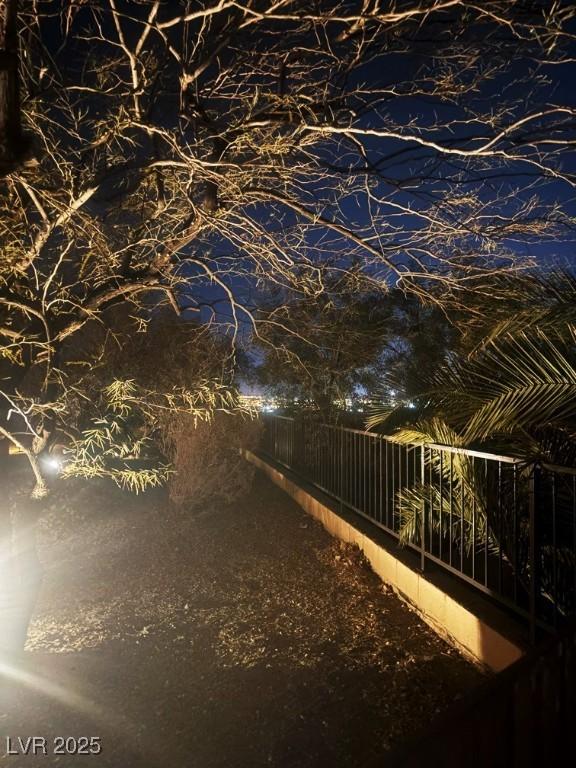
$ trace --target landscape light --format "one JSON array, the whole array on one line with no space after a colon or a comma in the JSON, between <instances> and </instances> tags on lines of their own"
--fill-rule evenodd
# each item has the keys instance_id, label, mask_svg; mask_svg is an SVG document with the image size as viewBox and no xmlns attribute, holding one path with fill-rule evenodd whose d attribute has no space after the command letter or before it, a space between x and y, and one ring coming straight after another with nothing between
<instances>
[{"instance_id":1,"label":"landscape light","mask_svg":"<svg viewBox=\"0 0 576 768\"><path fill-rule=\"evenodd\" d=\"M42 462L46 469L54 473L59 473L61 469L62 465L61 461L57 457L53 456L47 456L42 459Z\"/></svg>"}]
</instances>

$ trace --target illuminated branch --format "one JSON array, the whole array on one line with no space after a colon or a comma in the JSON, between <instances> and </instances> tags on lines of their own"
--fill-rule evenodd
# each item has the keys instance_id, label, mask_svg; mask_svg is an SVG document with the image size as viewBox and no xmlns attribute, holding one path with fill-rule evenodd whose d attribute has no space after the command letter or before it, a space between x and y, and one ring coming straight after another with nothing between
<instances>
[{"instance_id":1,"label":"illuminated branch","mask_svg":"<svg viewBox=\"0 0 576 768\"><path fill-rule=\"evenodd\" d=\"M370 0L320 0L312 6L291 0L206 0L191 4L97 0L86 4L22 4L22 123L42 152L40 165L3 169L0 192L0 364L4 391L26 416L20 420L34 451L53 432L76 435L93 403L87 382L91 369L104 364L102 336L124 344L127 323L144 328L163 306L209 318L207 333L222 335L222 370L232 368L237 348L250 337L287 351L298 366L305 358L285 340L320 347L317 336L297 323L326 299L370 293L376 303L394 287L443 312L466 309L471 297L489 295L494 274L513 274L534 264L533 243L559 249L573 241L573 221L567 204L575 181L568 162L576 140L576 117L572 105L550 102L551 70L573 60L575 8L560 4L522 4L501 0L401 0L393 4ZM9 56L0 59L0 88L15 83L13 24L9 29ZM0 118L18 119L15 99ZM343 349L335 343L335 359L342 362ZM61 24L54 24L54 9L61 11Z\"/></svg>"}]
</instances>

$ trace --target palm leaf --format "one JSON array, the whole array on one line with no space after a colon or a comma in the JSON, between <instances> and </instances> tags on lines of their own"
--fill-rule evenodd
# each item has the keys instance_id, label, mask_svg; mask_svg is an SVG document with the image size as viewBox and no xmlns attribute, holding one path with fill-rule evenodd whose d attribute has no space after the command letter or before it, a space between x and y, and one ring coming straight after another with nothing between
<instances>
[{"instance_id":1,"label":"palm leaf","mask_svg":"<svg viewBox=\"0 0 576 768\"><path fill-rule=\"evenodd\" d=\"M469 364L464 364L457 377L451 376L452 383L456 380L459 391L456 398L459 402L460 412L469 417L463 431L464 442L484 439L500 434L508 434L519 429L542 428L553 423L564 424L576 416L576 370L570 358L571 354L566 344L539 331L534 338L522 333L493 343ZM465 404L468 396L468 409Z\"/></svg>"},{"instance_id":2,"label":"palm leaf","mask_svg":"<svg viewBox=\"0 0 576 768\"><path fill-rule=\"evenodd\" d=\"M505 301L497 302L490 308L490 312L484 312L480 319L475 319L465 331L465 338L474 337L480 332L482 339L474 344L472 355L489 346L492 342L505 336L510 336L535 330L556 334L568 332L576 327L576 275L568 270L554 269L544 275L541 271L513 277L503 275L499 280L497 294L505 297Z\"/></svg>"},{"instance_id":3,"label":"palm leaf","mask_svg":"<svg viewBox=\"0 0 576 768\"><path fill-rule=\"evenodd\" d=\"M474 462L473 458L463 452L450 452L448 461L444 452L441 448L425 452L426 471L432 482L419 484L410 488L402 488L398 493L401 522L399 534L401 543L418 540L423 510L428 507L428 519L433 529L455 541L461 539L468 552L474 545L473 538L477 535L480 542L486 537L487 503L485 492L486 485L482 467ZM398 431L391 436L390 440L407 446L428 445L463 447L462 437L443 419L435 417Z\"/></svg>"}]
</instances>

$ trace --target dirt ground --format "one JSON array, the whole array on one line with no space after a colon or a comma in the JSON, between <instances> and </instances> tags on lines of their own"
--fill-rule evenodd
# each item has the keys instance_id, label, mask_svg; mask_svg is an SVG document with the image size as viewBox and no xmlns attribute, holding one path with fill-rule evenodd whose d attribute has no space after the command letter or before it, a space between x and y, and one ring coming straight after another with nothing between
<instances>
[{"instance_id":1,"label":"dirt ground","mask_svg":"<svg viewBox=\"0 0 576 768\"><path fill-rule=\"evenodd\" d=\"M270 482L258 475L251 493L240 503L188 511L170 509L162 492L151 492L137 499L101 485L77 487L65 497L55 496L39 537L45 579L23 664L5 667L0 709L0 762L8 768L91 765L95 768L260 768L330 768L365 765L393 745L426 727L437 713L482 680L480 674L439 639L392 592L387 592L354 548L340 545ZM53 754L55 737L100 737L101 754L68 756ZM48 755L5 755L8 735L12 750L21 751L16 737L45 736Z\"/></svg>"}]
</instances>

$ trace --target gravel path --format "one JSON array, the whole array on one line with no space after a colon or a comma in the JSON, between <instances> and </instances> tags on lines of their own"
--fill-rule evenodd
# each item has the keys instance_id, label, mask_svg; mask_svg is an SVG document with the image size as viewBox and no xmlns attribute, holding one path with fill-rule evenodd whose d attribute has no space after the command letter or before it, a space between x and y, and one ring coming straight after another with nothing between
<instances>
[{"instance_id":1,"label":"gravel path","mask_svg":"<svg viewBox=\"0 0 576 768\"><path fill-rule=\"evenodd\" d=\"M379 581L354 548L339 544L266 479L258 476L251 494L240 503L184 513L169 508L161 492L134 498L100 486L77 490L64 510L57 497L40 533L40 555L47 572L37 613L31 630L26 665L19 670L19 680L4 681L0 704L0 735L16 737L45 736L49 756L5 756L0 762L10 768L49 766L200 768L331 768L361 765L429 723L435 714L482 679L477 671L449 648ZM99 737L102 748L100 755L55 756L53 737Z\"/></svg>"}]
</instances>

